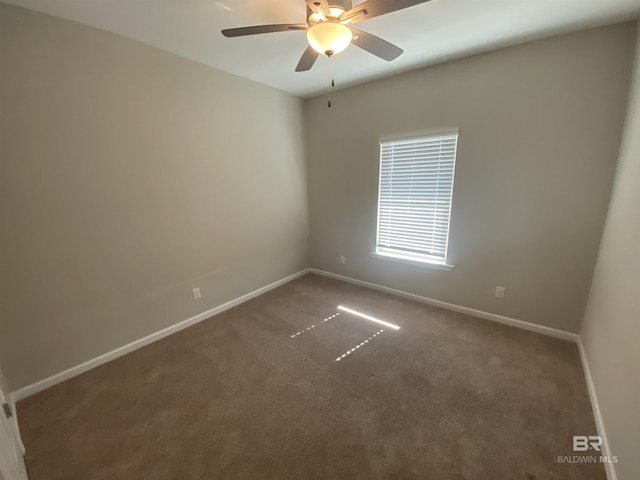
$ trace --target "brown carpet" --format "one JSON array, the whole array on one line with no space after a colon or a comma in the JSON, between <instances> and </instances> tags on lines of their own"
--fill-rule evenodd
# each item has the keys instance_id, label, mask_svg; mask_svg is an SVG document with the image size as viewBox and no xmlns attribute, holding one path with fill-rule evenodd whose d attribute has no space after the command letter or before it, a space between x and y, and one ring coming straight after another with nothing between
<instances>
[{"instance_id":1,"label":"brown carpet","mask_svg":"<svg viewBox=\"0 0 640 480\"><path fill-rule=\"evenodd\" d=\"M309 274L242 305L18 403L31 480L306 479L450 479L489 480L606 479L602 464L558 464L557 456L572 455L572 436L597 434L575 344L432 307L368 289ZM344 312L323 322L337 312L339 304L402 326L396 331ZM341 356L368 339L347 356Z\"/></svg>"}]
</instances>

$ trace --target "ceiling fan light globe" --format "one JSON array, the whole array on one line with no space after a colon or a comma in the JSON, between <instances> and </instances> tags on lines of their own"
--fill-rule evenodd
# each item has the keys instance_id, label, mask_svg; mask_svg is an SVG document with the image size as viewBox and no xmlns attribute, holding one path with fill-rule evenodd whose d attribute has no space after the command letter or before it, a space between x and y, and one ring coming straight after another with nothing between
<instances>
[{"instance_id":1,"label":"ceiling fan light globe","mask_svg":"<svg viewBox=\"0 0 640 480\"><path fill-rule=\"evenodd\" d=\"M352 33L349 28L339 23L331 22L322 22L311 27L307 32L307 38L310 46L320 54L331 55L339 53L346 49L352 41Z\"/></svg>"},{"instance_id":2,"label":"ceiling fan light globe","mask_svg":"<svg viewBox=\"0 0 640 480\"><path fill-rule=\"evenodd\" d=\"M338 6L330 6L330 16L335 18L339 18L345 11L344 7Z\"/></svg>"},{"instance_id":3,"label":"ceiling fan light globe","mask_svg":"<svg viewBox=\"0 0 640 480\"><path fill-rule=\"evenodd\" d=\"M324 21L325 17L322 14L318 13L311 13L308 18L308 24L310 25L314 25L323 21Z\"/></svg>"}]
</instances>

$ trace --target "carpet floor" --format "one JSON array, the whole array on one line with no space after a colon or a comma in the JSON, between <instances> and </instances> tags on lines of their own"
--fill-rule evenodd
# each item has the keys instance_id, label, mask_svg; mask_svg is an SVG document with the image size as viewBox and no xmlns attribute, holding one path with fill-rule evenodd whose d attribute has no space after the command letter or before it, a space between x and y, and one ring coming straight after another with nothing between
<instances>
[{"instance_id":1,"label":"carpet floor","mask_svg":"<svg viewBox=\"0 0 640 480\"><path fill-rule=\"evenodd\" d=\"M17 404L31 480L353 479L512 480L606 480L602 464L558 462L558 456L574 456L571 436L597 434L576 344L448 311L376 291L309 274L219 315L28 398ZM343 306L400 326L399 331L337 308Z\"/></svg>"}]
</instances>

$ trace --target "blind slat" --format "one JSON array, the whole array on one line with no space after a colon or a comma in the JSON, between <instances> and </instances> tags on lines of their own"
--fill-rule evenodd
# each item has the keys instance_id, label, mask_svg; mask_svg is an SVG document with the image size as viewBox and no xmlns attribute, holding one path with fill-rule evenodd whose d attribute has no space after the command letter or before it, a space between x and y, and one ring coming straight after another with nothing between
<instances>
[{"instance_id":1,"label":"blind slat","mask_svg":"<svg viewBox=\"0 0 640 480\"><path fill-rule=\"evenodd\" d=\"M381 232L380 239L380 243L409 242L418 245L426 245L430 246L437 245L443 248L447 245L447 237L442 235L427 236L424 232L410 233L412 232L402 232L402 234L394 234L387 231L385 232Z\"/></svg>"},{"instance_id":2,"label":"blind slat","mask_svg":"<svg viewBox=\"0 0 640 480\"><path fill-rule=\"evenodd\" d=\"M380 246L391 248L395 246L400 247L401 246L407 248L424 249L425 251L429 251L429 253L436 252L444 252L446 249L446 244L440 243L432 243L426 244L423 242L417 241L410 239L404 238L400 239L396 238L390 238L385 242L381 242Z\"/></svg>"}]
</instances>

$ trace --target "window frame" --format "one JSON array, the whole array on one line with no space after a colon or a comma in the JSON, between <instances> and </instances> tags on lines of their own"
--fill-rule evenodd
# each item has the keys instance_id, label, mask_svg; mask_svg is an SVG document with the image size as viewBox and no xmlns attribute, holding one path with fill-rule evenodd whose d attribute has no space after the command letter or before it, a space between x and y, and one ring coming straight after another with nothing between
<instances>
[{"instance_id":1,"label":"window frame","mask_svg":"<svg viewBox=\"0 0 640 480\"><path fill-rule=\"evenodd\" d=\"M427 132L409 136L379 138L378 187L376 222L376 233L375 250L371 252L372 257L402 263L421 266L449 271L453 270L454 265L448 263L449 244L451 231L451 219L453 203L453 193L457 161L459 134L459 129L448 129L446 130ZM446 241L444 251L444 257L435 256L424 253L413 253L382 246L380 246L380 218L382 175L383 168L382 148L384 144L390 144L396 142L428 140L440 137L452 136L456 136L453 157L451 191L449 199L449 212L446 230Z\"/></svg>"}]
</instances>

